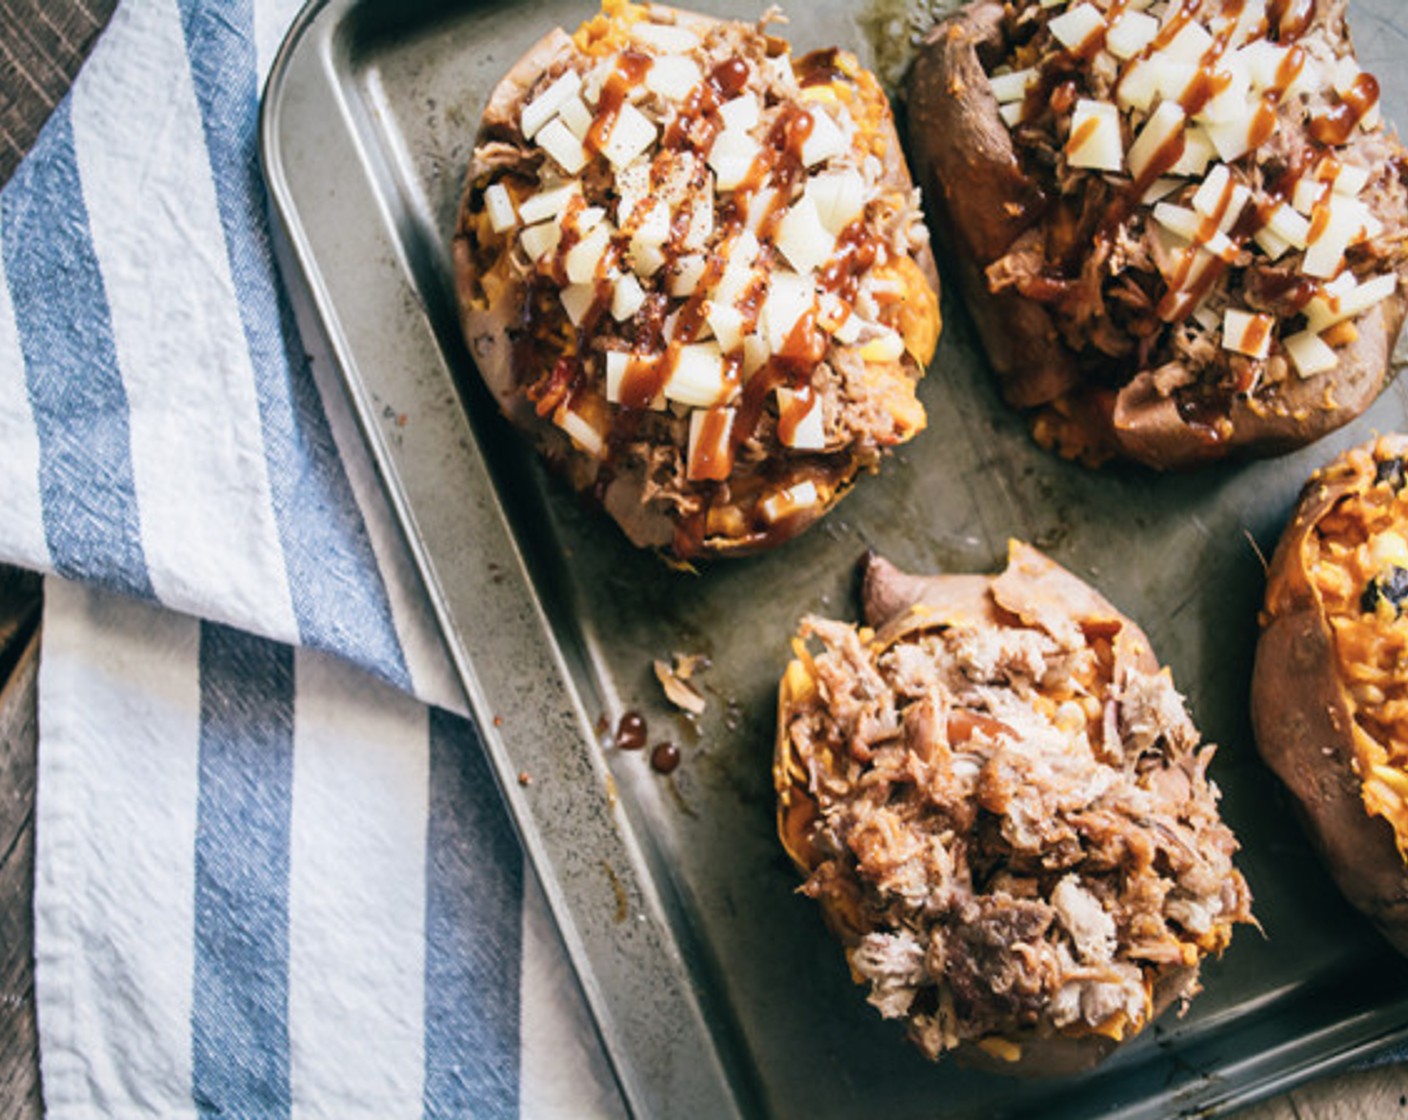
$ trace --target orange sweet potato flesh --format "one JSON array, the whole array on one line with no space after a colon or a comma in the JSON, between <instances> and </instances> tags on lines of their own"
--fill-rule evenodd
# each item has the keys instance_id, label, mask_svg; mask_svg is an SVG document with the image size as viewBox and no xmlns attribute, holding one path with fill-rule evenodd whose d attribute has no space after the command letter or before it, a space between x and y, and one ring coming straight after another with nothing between
<instances>
[{"instance_id":1,"label":"orange sweet potato flesh","mask_svg":"<svg viewBox=\"0 0 1408 1120\"><path fill-rule=\"evenodd\" d=\"M1376 716L1356 698L1353 682L1353 652L1344 648L1315 568L1324 561L1321 544L1332 518L1345 516L1346 503L1388 482L1378 480L1379 465L1408 455L1408 436L1387 436L1352 450L1310 478L1277 548L1270 567L1251 695L1254 728L1259 752L1291 794L1312 841L1343 894L1401 951L1408 952L1408 871L1391 815L1372 813L1366 805L1365 772L1381 751L1400 756L1404 744L1378 742L1370 732ZM1402 623L1379 614L1362 625L1392 627Z\"/></svg>"}]
</instances>

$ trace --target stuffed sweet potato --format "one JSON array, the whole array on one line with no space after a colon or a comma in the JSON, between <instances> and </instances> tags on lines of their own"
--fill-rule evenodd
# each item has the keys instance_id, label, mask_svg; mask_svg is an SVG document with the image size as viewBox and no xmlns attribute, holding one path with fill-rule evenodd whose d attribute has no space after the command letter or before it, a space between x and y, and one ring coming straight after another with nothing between
<instances>
[{"instance_id":1,"label":"stuffed sweet potato","mask_svg":"<svg viewBox=\"0 0 1408 1120\"><path fill-rule=\"evenodd\" d=\"M1094 464L1116 455L1161 469L1186 467L1231 455L1274 455L1308 443L1364 411L1390 377L1390 356L1407 309L1402 283L1408 263L1404 151L1380 120L1377 82L1355 63L1342 0L1081 0L1070 2L976 0L933 29L917 58L909 89L911 153L941 240L950 248L962 289L1007 402L1031 412L1033 433L1042 444Z\"/></svg>"},{"instance_id":2,"label":"stuffed sweet potato","mask_svg":"<svg viewBox=\"0 0 1408 1120\"><path fill-rule=\"evenodd\" d=\"M1408 952L1408 651L1408 620L1401 614L1408 597L1408 466L1408 437L1395 434L1350 451L1311 477L1271 562L1253 680L1252 714L1260 754L1290 790L1312 837L1342 891L1401 951Z\"/></svg>"},{"instance_id":3,"label":"stuffed sweet potato","mask_svg":"<svg viewBox=\"0 0 1408 1120\"><path fill-rule=\"evenodd\" d=\"M1231 858L1238 844L1217 814L1217 791L1205 774L1214 748L1201 742L1167 671L1159 668L1145 635L1093 590L1029 546L1014 542L1004 574L914 577L872 558L863 577L864 627L814 618L804 620L781 686L774 772L780 838L844 948L854 977L884 1017L903 1019L911 1039L931 1059L950 1051L971 1062L1019 1074L1066 1074L1087 1067L1142 1030L1169 1005L1196 993L1201 959L1226 947L1235 923L1250 921L1250 894Z\"/></svg>"},{"instance_id":4,"label":"stuffed sweet potato","mask_svg":"<svg viewBox=\"0 0 1408 1120\"><path fill-rule=\"evenodd\" d=\"M460 314L471 354L503 411L578 490L600 502L634 543L681 559L756 551L787 539L815 521L889 448L921 431L926 417L915 391L940 332L936 282L928 237L883 91L851 55L835 49L795 58L764 25L722 21L661 7L608 0L602 12L572 35L553 30L513 67L491 97L468 176L453 245Z\"/></svg>"}]
</instances>

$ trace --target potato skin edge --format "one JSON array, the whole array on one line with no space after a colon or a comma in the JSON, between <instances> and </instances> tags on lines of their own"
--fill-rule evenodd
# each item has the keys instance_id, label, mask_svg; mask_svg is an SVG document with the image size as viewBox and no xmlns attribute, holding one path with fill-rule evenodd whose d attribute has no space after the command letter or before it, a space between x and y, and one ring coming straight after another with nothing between
<instances>
[{"instance_id":1,"label":"potato skin edge","mask_svg":"<svg viewBox=\"0 0 1408 1120\"><path fill-rule=\"evenodd\" d=\"M1352 737L1355 729L1353 703L1337 674L1333 635L1320 597L1309 577L1305 549L1320 520L1353 488L1358 478L1340 469L1342 459L1311 478L1280 541L1268 571L1265 620L1256 651L1250 697L1254 735L1259 754L1290 792L1296 812L1323 863L1348 901L1366 915L1395 948L1408 955L1408 869L1401 858L1391 824L1365 810ZM1395 451L1408 454L1408 438L1394 437Z\"/></svg>"}]
</instances>

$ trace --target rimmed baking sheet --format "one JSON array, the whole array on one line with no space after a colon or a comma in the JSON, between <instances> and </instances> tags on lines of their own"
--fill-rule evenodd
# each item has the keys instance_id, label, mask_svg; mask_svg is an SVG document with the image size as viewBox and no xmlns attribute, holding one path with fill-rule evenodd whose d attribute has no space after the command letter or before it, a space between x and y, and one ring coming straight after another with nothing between
<instances>
[{"instance_id":1,"label":"rimmed baking sheet","mask_svg":"<svg viewBox=\"0 0 1408 1120\"><path fill-rule=\"evenodd\" d=\"M1119 468L1094 474L1041 453L996 399L964 313L945 296L945 335L922 392L931 428L867 480L817 529L771 555L681 574L629 548L611 523L584 508L519 445L478 383L454 316L448 245L460 183L487 91L516 57L554 23L572 27L593 12L587 3L431 3L426 0L322 0L302 15L266 90L263 156L272 194L353 402L432 595L512 811L545 887L629 1102L640 1116L1135 1117L1217 1114L1408 1038L1408 969L1334 893L1252 748L1246 701L1262 567L1304 477L1344 446L1406 423L1408 398L1401 383L1351 427L1292 457L1169 477ZM1035 541L1139 620L1172 670L1206 736L1222 745L1214 769L1267 936L1243 929L1225 957L1205 970L1205 991L1185 1018L1167 1017L1098 1071L1074 1080L1025 1083L927 1063L867 1006L774 839L770 774L775 686L797 618L808 611L851 617L853 564L870 547L913 569L983 571L999 567L1009 535ZM902 3L807 0L788 33L799 49L839 44L891 68L913 15ZM1351 4L1364 66L1380 77L1389 118L1408 121L1408 14L1395 0ZM690 722L664 702L650 663L676 653L705 654L706 713ZM684 762L669 778L651 771L645 753L614 751L599 731L629 708L644 714L655 740L677 742ZM697 7L751 19L759 9L733 0Z\"/></svg>"}]
</instances>

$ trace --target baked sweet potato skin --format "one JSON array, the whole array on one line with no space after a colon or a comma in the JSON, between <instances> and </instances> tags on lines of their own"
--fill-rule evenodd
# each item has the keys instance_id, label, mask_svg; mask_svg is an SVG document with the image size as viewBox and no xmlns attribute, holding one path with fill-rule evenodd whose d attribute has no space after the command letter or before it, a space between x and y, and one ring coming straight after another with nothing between
<instances>
[{"instance_id":1,"label":"baked sweet potato skin","mask_svg":"<svg viewBox=\"0 0 1408 1120\"><path fill-rule=\"evenodd\" d=\"M1314 536L1345 497L1377 485L1378 465L1408 456L1408 436L1386 436L1351 451L1311 477L1280 540L1268 571L1266 597L1252 680L1251 709L1256 742L1262 758L1290 792L1307 832L1341 891L1399 950L1408 954L1408 871L1392 824L1366 809L1356 738L1367 734L1356 717L1357 705L1339 664L1335 636L1324 599L1310 572Z\"/></svg>"},{"instance_id":2,"label":"baked sweet potato skin","mask_svg":"<svg viewBox=\"0 0 1408 1120\"><path fill-rule=\"evenodd\" d=\"M729 497L709 514L721 527L698 532L695 526L681 527L680 504L661 499L660 481L644 458L613 459L608 469L578 452L571 439L533 404L515 361L515 339L524 333L526 286L521 272L487 265L479 233L483 191L502 161L520 157L525 145L515 126L524 101L545 74L562 71L576 51L575 38L560 28L551 30L515 63L492 93L481 123L475 156L467 172L452 243L454 278L462 330L474 361L505 417L570 486L614 519L634 546L658 551L672 562L754 554L778 546L807 530L848 494L862 472L875 471L885 447L911 438L925 426L924 411L912 391L926 364L907 353L895 367L895 431L875 444L868 439L791 462L776 463L743 482L731 478ZM924 242L911 252L908 272L927 288L926 300L911 299L914 310L907 312L921 353L931 356L939 333L938 272L924 232ZM874 134L883 190L913 197L914 186L888 104ZM768 496L782 494L798 484L814 486L819 500L764 526L745 514ZM643 5L651 19L688 29L703 37L727 21L659 4ZM608 5L596 22L610 21L624 6Z\"/></svg>"},{"instance_id":3,"label":"baked sweet potato skin","mask_svg":"<svg viewBox=\"0 0 1408 1120\"><path fill-rule=\"evenodd\" d=\"M985 271L1025 236L1043 240L1048 204L1041 185L1025 173L986 74L999 60L1011 57L1003 28L1004 5L996 0L974 0L930 31L916 58L908 89L908 140L937 240L945 250L1007 404L1031 412L1033 432L1040 443L1095 466L1115 456L1160 470L1183 470L1230 457L1265 457L1283 454L1319 439L1362 413L1393 377L1392 352L1408 311L1403 289L1356 319L1357 338L1339 348L1340 365L1330 372L1284 380L1275 393L1255 397L1219 395L1214 399L1158 392L1153 369L1138 369L1117 385L1086 379L1046 306L1010 288L992 292Z\"/></svg>"},{"instance_id":4,"label":"baked sweet potato skin","mask_svg":"<svg viewBox=\"0 0 1408 1120\"><path fill-rule=\"evenodd\" d=\"M936 26L927 37L914 62L908 88L908 137L915 173L923 189L936 238L956 272L966 306L975 323L1006 400L1015 407L1028 408L1047 403L1072 389L1080 377L1045 307L1014 292L989 293L983 270L1009 250L1018 237L1039 222L1046 204L1042 191L1023 171L989 83L983 58L996 58L1003 50L1003 4L997 0L978 0Z\"/></svg>"},{"instance_id":5,"label":"baked sweet potato skin","mask_svg":"<svg viewBox=\"0 0 1408 1120\"><path fill-rule=\"evenodd\" d=\"M1030 546L1013 541L1005 571L995 576L960 574L913 576L874 554L864 560L860 591L864 628L857 635L875 665L899 646L916 647L948 628L994 636L1013 629L1048 634L1063 648L1079 648L1094 636L1111 681L1126 689L1136 677L1163 676L1146 634L1098 592ZM884 889L876 894L875 848L853 849L862 869L851 874L833 829L836 799L846 787L886 789L864 746L816 748L812 720L818 693L847 708L873 694L878 682L861 671L854 695L801 650L781 682L774 766L780 840L820 905L825 923L845 946L857 981L864 982L855 954L864 953L867 935L892 928ZM1232 922L1251 920L1246 886L1228 862L1217 878L1225 906L1203 944L1183 943L1146 970L1147 1013L1134 1028L1059 1030L1033 1009L1029 1027L1007 1023L980 1038L966 1037L956 1026L942 1047L966 1065L1020 1077L1070 1076L1098 1064L1170 1006L1195 994L1201 956L1225 946ZM963 835L962 810L954 817L951 777L924 777L949 767L945 746L929 757L918 729L931 702L952 719L947 699L914 702L899 715L909 761L900 767L902 788L931 789L926 811ZM1216 796L1205 788L1195 734L1173 731L1166 776L1179 791L1161 806L1201 804L1195 815L1206 822ZM886 819L878 834L907 836L906 794L892 793L876 815ZM1229 855L1236 842L1219 823L1200 839L1207 848ZM910 1035L928 1056L937 1057L929 1029L910 1021ZM868 827L863 794L840 815ZM1122 717L1107 705L1102 726L1109 735ZM932 899L933 915L945 912L952 899ZM906 888L906 903L930 915L912 896L913 886ZM980 786L979 798L996 796L997 785ZM936 938L925 952L926 963L942 942ZM952 915L924 921L963 923ZM1079 865L1067 850L1064 870ZM984 801L984 808L1001 816L997 804ZM888 842L914 850L913 840ZM1043 950L1028 946L1035 960Z\"/></svg>"}]
</instances>

